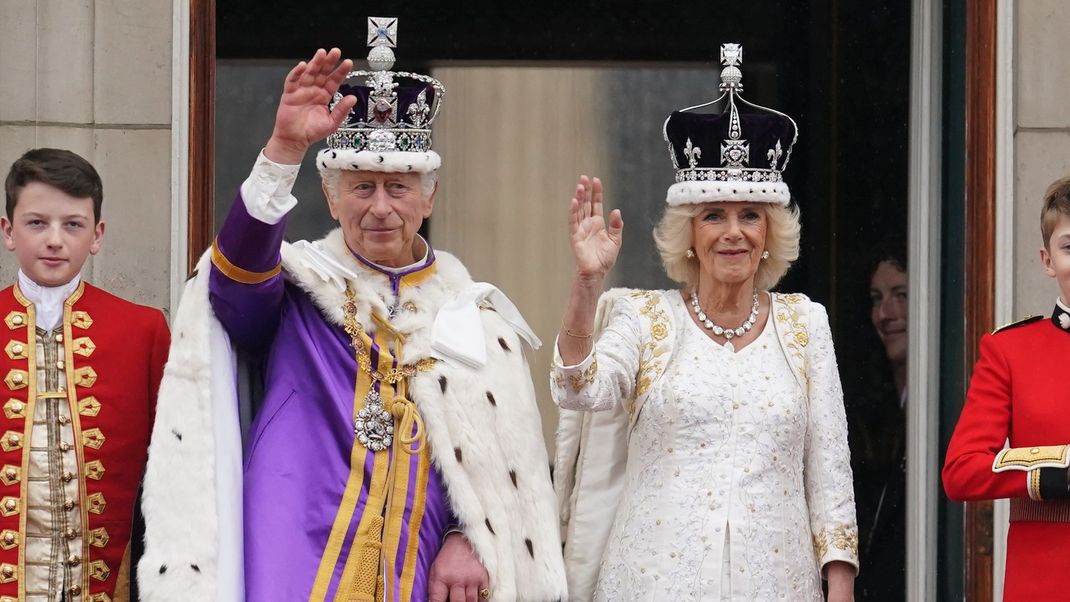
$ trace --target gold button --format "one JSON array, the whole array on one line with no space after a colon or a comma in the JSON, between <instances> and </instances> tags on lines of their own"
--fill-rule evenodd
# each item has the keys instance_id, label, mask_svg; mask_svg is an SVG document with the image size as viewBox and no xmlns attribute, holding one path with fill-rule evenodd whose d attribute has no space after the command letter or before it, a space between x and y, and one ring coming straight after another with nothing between
<instances>
[{"instance_id":1,"label":"gold button","mask_svg":"<svg viewBox=\"0 0 1070 602\"><path fill-rule=\"evenodd\" d=\"M23 345L19 344L16 344L12 346L12 352L17 355L21 355L22 354L24 349Z\"/></svg>"},{"instance_id":2,"label":"gold button","mask_svg":"<svg viewBox=\"0 0 1070 602\"><path fill-rule=\"evenodd\" d=\"M14 567L8 565L4 565L1 572L5 578L11 578L14 574Z\"/></svg>"},{"instance_id":3,"label":"gold button","mask_svg":"<svg viewBox=\"0 0 1070 602\"><path fill-rule=\"evenodd\" d=\"M17 413L21 412L23 410L23 406L22 402L13 400L10 406L11 411Z\"/></svg>"},{"instance_id":4,"label":"gold button","mask_svg":"<svg viewBox=\"0 0 1070 602\"><path fill-rule=\"evenodd\" d=\"M62 343L63 341L63 335L61 334L56 334L55 337L55 341L58 343Z\"/></svg>"},{"instance_id":5,"label":"gold button","mask_svg":"<svg viewBox=\"0 0 1070 602\"><path fill-rule=\"evenodd\" d=\"M23 317L20 315L14 315L16 316L12 316L11 320L13 324L18 325L22 325L23 323Z\"/></svg>"},{"instance_id":6,"label":"gold button","mask_svg":"<svg viewBox=\"0 0 1070 602\"><path fill-rule=\"evenodd\" d=\"M14 446L19 445L21 439L19 435L15 434L11 434L8 438L10 445Z\"/></svg>"},{"instance_id":7,"label":"gold button","mask_svg":"<svg viewBox=\"0 0 1070 602\"><path fill-rule=\"evenodd\" d=\"M79 585L75 585L71 587L70 587L68 591L72 596L76 596L80 594L81 592L81 588Z\"/></svg>"},{"instance_id":8,"label":"gold button","mask_svg":"<svg viewBox=\"0 0 1070 602\"><path fill-rule=\"evenodd\" d=\"M74 476L71 472L67 471L63 473L62 477L63 481L68 482L72 481L74 477Z\"/></svg>"},{"instance_id":9,"label":"gold button","mask_svg":"<svg viewBox=\"0 0 1070 602\"><path fill-rule=\"evenodd\" d=\"M16 539L14 532L10 531L6 531L3 535L3 539L4 543L9 545L14 543Z\"/></svg>"},{"instance_id":10,"label":"gold button","mask_svg":"<svg viewBox=\"0 0 1070 602\"><path fill-rule=\"evenodd\" d=\"M62 416L59 416L58 421L60 424L65 425L69 423L71 419L64 415L60 415Z\"/></svg>"},{"instance_id":11,"label":"gold button","mask_svg":"<svg viewBox=\"0 0 1070 602\"><path fill-rule=\"evenodd\" d=\"M73 539L77 536L77 532L72 528L68 528L64 531L64 535L66 539Z\"/></svg>"},{"instance_id":12,"label":"gold button","mask_svg":"<svg viewBox=\"0 0 1070 602\"><path fill-rule=\"evenodd\" d=\"M72 554L67 561L68 565L73 566L77 566L81 562L80 556L76 554Z\"/></svg>"},{"instance_id":13,"label":"gold button","mask_svg":"<svg viewBox=\"0 0 1070 602\"><path fill-rule=\"evenodd\" d=\"M13 499L8 499L5 503L5 507L7 510L12 511L16 510L17 506L17 501Z\"/></svg>"},{"instance_id":14,"label":"gold button","mask_svg":"<svg viewBox=\"0 0 1070 602\"><path fill-rule=\"evenodd\" d=\"M18 475L16 468L9 468L5 470L5 475L8 480L14 480Z\"/></svg>"},{"instance_id":15,"label":"gold button","mask_svg":"<svg viewBox=\"0 0 1070 602\"><path fill-rule=\"evenodd\" d=\"M67 442L61 442L59 446L59 449L64 452L68 452L71 448L71 444Z\"/></svg>"},{"instance_id":16,"label":"gold button","mask_svg":"<svg viewBox=\"0 0 1070 602\"><path fill-rule=\"evenodd\" d=\"M1040 453L1040 449L1039 447L1035 447L1030 450L1031 455L1032 454L1036 454Z\"/></svg>"},{"instance_id":17,"label":"gold button","mask_svg":"<svg viewBox=\"0 0 1070 602\"><path fill-rule=\"evenodd\" d=\"M64 506L65 510L69 511L74 509L75 505L74 501L68 500L64 502Z\"/></svg>"},{"instance_id":18,"label":"gold button","mask_svg":"<svg viewBox=\"0 0 1070 602\"><path fill-rule=\"evenodd\" d=\"M57 390L59 391L57 392L65 392L65 386L63 385L59 385Z\"/></svg>"},{"instance_id":19,"label":"gold button","mask_svg":"<svg viewBox=\"0 0 1070 602\"><path fill-rule=\"evenodd\" d=\"M64 368L65 364L63 360L57 360L56 365L57 369L61 369L62 370Z\"/></svg>"},{"instance_id":20,"label":"gold button","mask_svg":"<svg viewBox=\"0 0 1070 602\"><path fill-rule=\"evenodd\" d=\"M11 377L13 383L17 384L21 384L23 381L23 375L20 373L14 373Z\"/></svg>"}]
</instances>

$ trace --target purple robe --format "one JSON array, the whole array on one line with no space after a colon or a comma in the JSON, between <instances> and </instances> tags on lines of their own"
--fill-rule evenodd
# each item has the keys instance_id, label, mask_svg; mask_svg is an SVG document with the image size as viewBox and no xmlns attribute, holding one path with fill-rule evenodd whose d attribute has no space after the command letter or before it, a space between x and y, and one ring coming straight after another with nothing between
<instances>
[{"instance_id":1,"label":"purple robe","mask_svg":"<svg viewBox=\"0 0 1070 602\"><path fill-rule=\"evenodd\" d=\"M331 600L366 599L361 584L380 579L376 590L382 593L387 572L392 573L391 601L426 601L428 575L447 529L454 523L440 474L430 463L428 450L397 453L398 446L378 452L368 451L354 438L354 416L369 388L378 388L384 398L400 392L358 370L350 337L342 328L327 321L307 293L278 273L257 284L242 284L213 265L209 286L212 308L236 347L267 355L263 402L250 428L244 464L244 540L246 597L258 601ZM280 249L286 221L270 226L248 215L239 194L216 240L221 253L236 269L255 274L268 273L281 263ZM383 369L398 366L389 353L389 334L369 331L372 364ZM431 253L424 264L392 281L395 290L402 279L433 277L434 257ZM366 278L391 277L367 265ZM382 541L382 555L373 541Z\"/></svg>"}]
</instances>

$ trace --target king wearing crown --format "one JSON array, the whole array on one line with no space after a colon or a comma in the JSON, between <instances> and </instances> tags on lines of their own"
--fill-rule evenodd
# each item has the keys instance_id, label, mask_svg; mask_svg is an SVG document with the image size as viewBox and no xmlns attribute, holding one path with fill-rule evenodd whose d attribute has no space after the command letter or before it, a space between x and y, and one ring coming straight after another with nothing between
<instances>
[{"instance_id":1,"label":"king wearing crown","mask_svg":"<svg viewBox=\"0 0 1070 602\"><path fill-rule=\"evenodd\" d=\"M458 258L433 248L417 232L434 207L440 156L431 149L431 127L446 91L439 81L423 75L392 71L397 19L369 19L369 71L355 71L336 48L297 65L286 78L272 134L210 249L185 291L176 319L172 360L165 373L145 481L146 553L140 563L142 600L359 601L557 600L567 598L553 490L525 350L540 344L512 303L493 285L474 282ZM329 212L340 226L316 242L283 243L287 214L298 201L289 193L306 150L325 138L328 144L316 157ZM252 397L237 394L233 349L263 367Z\"/></svg>"}]
</instances>

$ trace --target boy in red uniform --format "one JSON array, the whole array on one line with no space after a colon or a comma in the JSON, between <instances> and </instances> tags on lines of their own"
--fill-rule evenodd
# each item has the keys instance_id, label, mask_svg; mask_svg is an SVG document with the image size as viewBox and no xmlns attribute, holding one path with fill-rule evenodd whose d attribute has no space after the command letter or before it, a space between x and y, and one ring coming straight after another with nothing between
<instances>
[{"instance_id":1,"label":"boy in red uniform","mask_svg":"<svg viewBox=\"0 0 1070 602\"><path fill-rule=\"evenodd\" d=\"M117 602L130 600L130 540L135 501L144 466L158 388L169 345L169 333L162 312L120 299L81 280L80 272L87 257L99 251L106 224L100 218L103 185L95 169L83 158L69 151L45 148L28 151L13 164L6 180L6 214L0 220L5 246L16 255L20 266L16 283L0 292L0 473L0 602L47 602L57 601Z\"/></svg>"},{"instance_id":2,"label":"boy in red uniform","mask_svg":"<svg viewBox=\"0 0 1070 602\"><path fill-rule=\"evenodd\" d=\"M1035 317L1005 327L981 338L980 354L958 424L949 445L942 476L946 494L956 502L1010 498L1010 522L1004 592L1005 602L1067 600L1070 595L1070 494L1067 468L1070 464L1070 389L1067 379L1067 361L1070 357L1070 176L1054 182L1046 191L1041 218L1043 245L1040 254L1046 273L1057 280L1060 293L1051 319Z\"/></svg>"}]
</instances>

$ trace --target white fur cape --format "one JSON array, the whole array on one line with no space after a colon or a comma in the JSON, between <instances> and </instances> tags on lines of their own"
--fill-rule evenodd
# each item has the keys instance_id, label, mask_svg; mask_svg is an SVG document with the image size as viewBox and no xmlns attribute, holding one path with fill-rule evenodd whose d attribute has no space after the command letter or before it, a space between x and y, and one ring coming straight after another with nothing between
<instances>
[{"instance_id":1,"label":"white fur cape","mask_svg":"<svg viewBox=\"0 0 1070 602\"><path fill-rule=\"evenodd\" d=\"M453 361L440 361L433 371L412 377L409 393L424 418L434 464L444 479L453 512L490 576L491 601L546 601L567 599L556 506L532 383L522 341L515 330L484 300L479 314L486 346L486 364L475 369ZM145 553L138 566L141 598L147 602L196 601L236 602L244 599L241 530L242 448L234 381L234 355L219 323L212 314L208 297L209 254L199 261L197 276L188 283L176 315L170 357L162 380L144 485ZM464 266L453 255L437 252L436 273L417 287L403 287L401 303L412 301L417 310L400 312L392 324L407 335L405 356L411 361L432 355L430 334L437 309L474 285ZM311 297L326 321L340 326L344 293L309 255L311 246L327 251L347 269L366 273L346 251L338 229L313 245L283 245L285 275ZM384 277L373 277L353 283L358 303L358 319L369 324L372 311L387 316L383 298L391 297Z\"/></svg>"}]
</instances>

